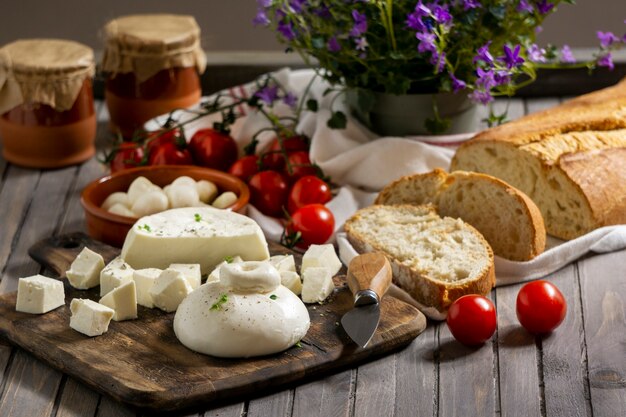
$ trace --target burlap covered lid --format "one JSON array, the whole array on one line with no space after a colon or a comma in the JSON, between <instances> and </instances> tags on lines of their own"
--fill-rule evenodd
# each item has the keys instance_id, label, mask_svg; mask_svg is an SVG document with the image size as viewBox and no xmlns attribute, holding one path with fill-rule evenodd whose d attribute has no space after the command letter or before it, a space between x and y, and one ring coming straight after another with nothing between
<instances>
[{"instance_id":1,"label":"burlap covered lid","mask_svg":"<svg viewBox=\"0 0 626 417\"><path fill-rule=\"evenodd\" d=\"M54 39L30 39L16 41L0 48L0 114L5 112L25 102L46 104L59 111L69 110L74 103L80 91L85 79L93 77L95 70L93 51L88 47L79 43L71 41Z\"/></svg>"},{"instance_id":2,"label":"burlap covered lid","mask_svg":"<svg viewBox=\"0 0 626 417\"><path fill-rule=\"evenodd\" d=\"M201 74L206 66L206 57L200 45L200 29L192 16L163 14L134 15L118 18L107 23L104 28L105 48L102 65L102 70L112 74L133 72L140 83L164 69L180 67L196 67Z\"/></svg>"}]
</instances>

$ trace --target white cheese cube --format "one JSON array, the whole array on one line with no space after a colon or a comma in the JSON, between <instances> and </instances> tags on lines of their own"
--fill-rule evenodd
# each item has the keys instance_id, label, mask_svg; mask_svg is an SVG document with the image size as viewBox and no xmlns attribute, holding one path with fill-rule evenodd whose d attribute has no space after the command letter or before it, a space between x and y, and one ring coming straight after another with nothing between
<instances>
[{"instance_id":1,"label":"white cheese cube","mask_svg":"<svg viewBox=\"0 0 626 417\"><path fill-rule=\"evenodd\" d=\"M40 314L48 312L65 304L65 297L63 284L61 281L40 275L35 275L28 277L19 279L18 286L16 307L16 311L34 314Z\"/></svg>"},{"instance_id":2,"label":"white cheese cube","mask_svg":"<svg viewBox=\"0 0 626 417\"><path fill-rule=\"evenodd\" d=\"M113 320L120 321L137 318L137 303L135 282L131 280L112 290L100 299L99 303L111 308L116 312L113 316Z\"/></svg>"},{"instance_id":3,"label":"white cheese cube","mask_svg":"<svg viewBox=\"0 0 626 417\"><path fill-rule=\"evenodd\" d=\"M128 265L121 257L117 257L104 267L100 274L100 296L102 297L115 288L129 281L132 281L133 273L133 268Z\"/></svg>"},{"instance_id":4,"label":"white cheese cube","mask_svg":"<svg viewBox=\"0 0 626 417\"><path fill-rule=\"evenodd\" d=\"M154 267L164 269L173 263L201 263L201 274L208 274L227 256L237 254L245 260L265 260L269 258L267 243L260 227L252 219L234 212L207 207L189 207L169 210L139 219L127 234L122 250L122 258L135 269Z\"/></svg>"},{"instance_id":5,"label":"white cheese cube","mask_svg":"<svg viewBox=\"0 0 626 417\"><path fill-rule=\"evenodd\" d=\"M70 322L70 327L79 332L91 337L101 335L108 330L108 326L115 313L113 309L88 299L72 299L70 306L71 313Z\"/></svg>"},{"instance_id":6,"label":"white cheese cube","mask_svg":"<svg viewBox=\"0 0 626 417\"><path fill-rule=\"evenodd\" d=\"M192 289L195 289L199 287L201 283L201 273L199 264L171 264L167 269L172 269L180 271L184 277L189 283Z\"/></svg>"},{"instance_id":7,"label":"white cheese cube","mask_svg":"<svg viewBox=\"0 0 626 417\"><path fill-rule=\"evenodd\" d=\"M206 282L207 283L213 282L220 281L220 271L223 266L229 263L238 263L243 262L242 258L240 256L236 256L231 258L229 256L228 260L229 261L225 260L218 264L208 276Z\"/></svg>"},{"instance_id":8,"label":"white cheese cube","mask_svg":"<svg viewBox=\"0 0 626 417\"><path fill-rule=\"evenodd\" d=\"M275 255L271 256L269 260L272 265L281 272L285 271L289 271L296 272L295 260L293 255Z\"/></svg>"},{"instance_id":9,"label":"white cheese cube","mask_svg":"<svg viewBox=\"0 0 626 417\"><path fill-rule=\"evenodd\" d=\"M192 292L192 288L181 272L173 269L165 269L156 280L150 291L153 302L155 306L167 312L172 312L177 310L178 306L187 295Z\"/></svg>"},{"instance_id":10,"label":"white cheese cube","mask_svg":"<svg viewBox=\"0 0 626 417\"><path fill-rule=\"evenodd\" d=\"M144 268L146 269L135 270L133 273L133 278L136 288L137 304L153 309L154 305L150 291L155 281L161 273L162 270L155 268Z\"/></svg>"},{"instance_id":11,"label":"white cheese cube","mask_svg":"<svg viewBox=\"0 0 626 417\"><path fill-rule=\"evenodd\" d=\"M302 260L301 273L304 274L305 269L312 267L327 267L333 277L341 268L342 264L338 257L332 244L325 244L323 245L311 245L304 255Z\"/></svg>"},{"instance_id":12,"label":"white cheese cube","mask_svg":"<svg viewBox=\"0 0 626 417\"><path fill-rule=\"evenodd\" d=\"M302 275L303 282L302 285L302 292L301 296L304 303L311 303L322 302L332 293L335 288L330 270L325 267L310 267L305 269Z\"/></svg>"},{"instance_id":13,"label":"white cheese cube","mask_svg":"<svg viewBox=\"0 0 626 417\"><path fill-rule=\"evenodd\" d=\"M78 289L89 289L99 285L100 274L105 265L102 256L86 247L79 253L79 254L72 263L69 270L65 272L71 286Z\"/></svg>"},{"instance_id":14,"label":"white cheese cube","mask_svg":"<svg viewBox=\"0 0 626 417\"><path fill-rule=\"evenodd\" d=\"M280 271L281 281L281 285L285 286L295 294L300 296L302 289L302 283L300 277L296 272L292 271Z\"/></svg>"}]
</instances>

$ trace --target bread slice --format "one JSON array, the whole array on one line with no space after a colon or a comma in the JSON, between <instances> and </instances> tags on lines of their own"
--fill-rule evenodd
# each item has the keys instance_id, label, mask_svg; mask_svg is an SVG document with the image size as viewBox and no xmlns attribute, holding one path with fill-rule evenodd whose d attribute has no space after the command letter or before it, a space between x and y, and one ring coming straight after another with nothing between
<instances>
[{"instance_id":1,"label":"bread slice","mask_svg":"<svg viewBox=\"0 0 626 417\"><path fill-rule=\"evenodd\" d=\"M392 266L394 283L406 291L419 303L445 314L451 303L461 296L468 294L487 294L495 284L494 261L492 250L480 233L460 219L442 218L436 213L434 206L430 205L417 206L411 205L374 205L357 211L344 225L348 240L359 253L378 251L385 253L388 257Z\"/></svg>"},{"instance_id":2,"label":"bread slice","mask_svg":"<svg viewBox=\"0 0 626 417\"><path fill-rule=\"evenodd\" d=\"M459 147L452 161L451 170L468 170L486 173L501 179L524 192L537 204L543 216L548 233L563 239L573 239L596 228L609 225L626 223L626 78L616 86L578 97L559 106L529 115L495 128L484 131Z\"/></svg>"},{"instance_id":3,"label":"bread slice","mask_svg":"<svg viewBox=\"0 0 626 417\"><path fill-rule=\"evenodd\" d=\"M528 261L545 250L546 233L542 216L538 208L530 198L517 189L498 179L488 175L470 172L456 171L449 174L442 170L437 169L429 173L411 175L400 178L383 189L376 200L376 204L436 204L439 215L460 218L476 228L490 244L495 254L504 258L516 261Z\"/></svg>"}]
</instances>

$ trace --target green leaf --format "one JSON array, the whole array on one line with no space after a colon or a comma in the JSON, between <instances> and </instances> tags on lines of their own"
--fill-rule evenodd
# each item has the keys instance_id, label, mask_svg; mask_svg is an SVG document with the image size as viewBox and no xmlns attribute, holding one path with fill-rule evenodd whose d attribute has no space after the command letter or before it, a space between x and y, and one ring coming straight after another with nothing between
<instances>
[{"instance_id":1,"label":"green leaf","mask_svg":"<svg viewBox=\"0 0 626 417\"><path fill-rule=\"evenodd\" d=\"M318 110L318 104L317 100L313 99L309 99L306 103L307 110L314 112L317 112Z\"/></svg>"},{"instance_id":2,"label":"green leaf","mask_svg":"<svg viewBox=\"0 0 626 417\"><path fill-rule=\"evenodd\" d=\"M277 295L273 294L268 297L273 300L275 300L279 297Z\"/></svg>"},{"instance_id":3,"label":"green leaf","mask_svg":"<svg viewBox=\"0 0 626 417\"><path fill-rule=\"evenodd\" d=\"M346 116L343 112L339 111L335 111L334 113L333 111L331 118L327 121L327 126L332 129L343 129L345 128L347 124L347 120Z\"/></svg>"},{"instance_id":4,"label":"green leaf","mask_svg":"<svg viewBox=\"0 0 626 417\"><path fill-rule=\"evenodd\" d=\"M451 124L451 119L430 118L425 120L424 126L430 133L435 134L441 134L446 132L449 128Z\"/></svg>"},{"instance_id":5,"label":"green leaf","mask_svg":"<svg viewBox=\"0 0 626 417\"><path fill-rule=\"evenodd\" d=\"M210 310L214 311L217 310L221 310L224 303L225 304L228 300L228 294L222 294L216 302L211 306Z\"/></svg>"}]
</instances>

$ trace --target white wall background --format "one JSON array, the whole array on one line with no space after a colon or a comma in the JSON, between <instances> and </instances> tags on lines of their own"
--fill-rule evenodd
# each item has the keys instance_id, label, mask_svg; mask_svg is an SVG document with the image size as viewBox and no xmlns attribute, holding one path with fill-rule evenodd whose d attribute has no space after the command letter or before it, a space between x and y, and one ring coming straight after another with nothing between
<instances>
[{"instance_id":1,"label":"white wall background","mask_svg":"<svg viewBox=\"0 0 626 417\"><path fill-rule=\"evenodd\" d=\"M61 0L2 0L0 8L0 45L19 38L36 37L55 37L73 39L89 45L95 49L100 49L101 44L98 32L105 22L117 16L134 13L165 12L191 14L195 16L203 31L203 47L209 51L279 51L283 48L277 43L273 33L263 28L254 28L251 23L256 9L256 0ZM568 44L573 47L592 47L597 44L595 34L597 30L611 30L620 35L626 33L626 0L579 0L577 5L562 4L555 14L548 18L539 39L541 43Z\"/></svg>"}]
</instances>

